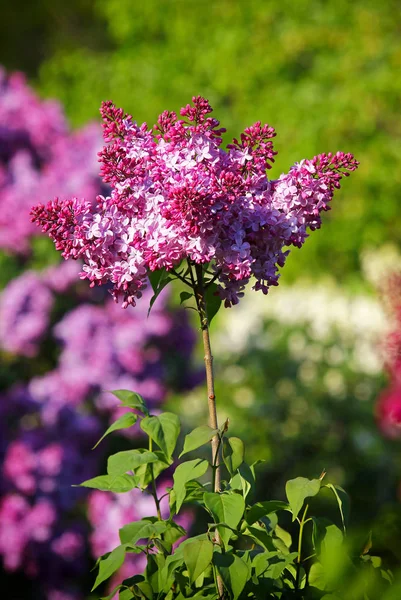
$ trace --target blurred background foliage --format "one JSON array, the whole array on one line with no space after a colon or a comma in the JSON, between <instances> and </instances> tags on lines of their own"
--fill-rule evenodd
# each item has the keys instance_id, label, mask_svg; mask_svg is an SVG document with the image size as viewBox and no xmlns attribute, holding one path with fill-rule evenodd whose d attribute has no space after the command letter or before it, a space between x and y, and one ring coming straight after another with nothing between
<instances>
[{"instance_id":1,"label":"blurred background foliage","mask_svg":"<svg viewBox=\"0 0 401 600\"><path fill-rule=\"evenodd\" d=\"M221 419L230 416L232 432L245 438L250 458L265 457L266 489L270 497L282 494L284 479L294 475L314 477L325 467L331 479L351 492L356 526L373 525L379 550L389 549L393 566L401 560L398 544L401 532L398 492L401 468L400 441L384 439L374 418L375 402L387 380L377 356L367 369L372 351L383 338L386 326L372 283L382 278L380 259L374 263L375 275L370 277L361 269L364 253L377 254L383 245L399 246L401 219L399 204L401 176L401 124L399 113L401 94L401 15L396 0L339 0L332 2L321 0L220 0L212 3L193 0L69 0L24 0L17 12L11 2L3 6L0 27L0 62L9 70L22 70L42 97L59 98L73 127L98 119L101 100L111 99L142 122L154 123L162 110L177 110L197 94L206 95L227 132L225 142L257 120L273 125L278 132L275 145L279 153L270 176L277 177L296 161L323 152L341 150L354 153L361 164L355 175L344 182L320 231L315 232L300 251L293 249L280 282L288 294L273 290L267 299L250 293L243 305L225 312L215 320L216 360ZM305 295L312 316L327 302L327 333L312 332L310 319L302 315L287 321L279 315L293 312L299 298L299 279L307 276L313 284ZM203 389L172 398L170 405L182 411L187 428L204 421ZM2 253L2 285L26 267L16 257ZM29 265L38 268L49 264L49 244L34 241ZM372 305L356 304L354 315L359 327L352 328L350 306L358 292ZM329 301L333 294L346 299L341 310ZM316 294L315 282L325 282L328 296ZM242 332L243 342L237 346L231 338L232 331ZM353 354L363 341L357 361ZM327 284L333 278L334 289Z\"/></svg>"}]
</instances>

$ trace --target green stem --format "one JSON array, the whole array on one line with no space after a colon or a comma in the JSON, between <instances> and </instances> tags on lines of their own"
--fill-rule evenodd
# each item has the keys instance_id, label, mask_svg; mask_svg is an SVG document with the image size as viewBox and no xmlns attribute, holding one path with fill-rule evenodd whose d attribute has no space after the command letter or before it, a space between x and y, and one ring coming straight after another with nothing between
<instances>
[{"instance_id":1,"label":"green stem","mask_svg":"<svg viewBox=\"0 0 401 600\"><path fill-rule=\"evenodd\" d=\"M210 341L209 326L207 315L204 283L203 278L203 270L202 265L195 264L196 281L193 274L191 262L188 259L189 271L195 295L196 303L200 321L204 351L204 356L208 397L209 423L210 427L217 430L218 426L214 385L213 360ZM220 439L219 435L215 435L211 441L212 449L213 492L220 493L221 484L219 458ZM220 575L216 571L216 584L220 600L224 599L225 595L223 581ZM215 544L222 546L219 532L216 527L215 536Z\"/></svg>"},{"instance_id":2,"label":"green stem","mask_svg":"<svg viewBox=\"0 0 401 600\"><path fill-rule=\"evenodd\" d=\"M160 507L160 502L157 496L156 482L155 481L153 470L153 465L154 464L150 463L151 478L152 480L151 484L152 486L151 493L154 499L156 507L157 515L157 519L162 520L161 512ZM152 440L149 436L149 451L152 452Z\"/></svg>"},{"instance_id":3,"label":"green stem","mask_svg":"<svg viewBox=\"0 0 401 600\"><path fill-rule=\"evenodd\" d=\"M211 348L209 329L209 325L207 315L205 293L203 282L203 274L202 265L196 264L195 269L197 277L197 281L195 285L195 297L199 314L203 341L208 398L209 422L210 427L214 429L218 429L215 392L214 387L213 358ZM211 442L212 448L212 464L214 467L214 483L213 488L214 492L219 492L221 487L220 469L219 462L219 437L216 433Z\"/></svg>"},{"instance_id":4,"label":"green stem","mask_svg":"<svg viewBox=\"0 0 401 600\"><path fill-rule=\"evenodd\" d=\"M305 518L309 507L307 504L300 522L300 527L298 543L298 549L297 566L296 581L295 585L297 590L299 589L299 585L301 562L302 541L303 533L304 526L306 522Z\"/></svg>"},{"instance_id":5,"label":"green stem","mask_svg":"<svg viewBox=\"0 0 401 600\"><path fill-rule=\"evenodd\" d=\"M180 280L186 285L192 288L192 286L186 279L173 269L171 269L170 272L176 277Z\"/></svg>"}]
</instances>

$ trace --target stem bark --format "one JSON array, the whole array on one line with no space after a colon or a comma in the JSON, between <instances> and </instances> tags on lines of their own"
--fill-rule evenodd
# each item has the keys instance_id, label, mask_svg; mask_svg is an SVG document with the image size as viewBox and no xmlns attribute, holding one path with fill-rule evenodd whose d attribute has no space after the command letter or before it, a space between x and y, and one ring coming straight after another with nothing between
<instances>
[{"instance_id":1,"label":"stem bark","mask_svg":"<svg viewBox=\"0 0 401 600\"><path fill-rule=\"evenodd\" d=\"M205 289L203 283L203 274L202 265L195 265L197 279L196 284L193 277L191 265L189 265L192 280L194 284L195 297L200 318L203 344L208 398L209 424L213 429L218 429L215 392L214 387L213 358L210 340L209 326L206 308ZM219 436L215 435L211 441L212 451L213 485L213 491L216 493L220 492L221 485L221 481L219 453L220 443ZM220 599L224 599L224 587L222 579L220 575L216 572L217 585ZM215 540L216 544L221 545L221 539L217 528L215 531Z\"/></svg>"}]
</instances>

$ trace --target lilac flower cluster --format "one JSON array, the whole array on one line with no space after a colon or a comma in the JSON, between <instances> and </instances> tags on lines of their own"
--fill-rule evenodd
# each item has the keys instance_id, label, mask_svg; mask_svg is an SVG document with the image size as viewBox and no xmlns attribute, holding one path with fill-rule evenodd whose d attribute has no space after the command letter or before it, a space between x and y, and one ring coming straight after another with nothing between
<instances>
[{"instance_id":1,"label":"lilac flower cluster","mask_svg":"<svg viewBox=\"0 0 401 600\"><path fill-rule=\"evenodd\" d=\"M122 299L123 305L134 304L145 288L148 272L164 268L168 271L178 267L185 258L195 264L211 264L220 295L228 307L237 303L251 277L257 279L253 288L267 294L269 286L278 284L278 268L284 266L289 246L301 247L307 236L307 230L320 228L322 211L328 210L335 189L340 187L341 178L357 168L358 163L350 153L323 154L296 164L277 180L269 180L265 172L274 161L273 139L276 134L272 127L258 123L250 127L224 151L221 147L223 130L217 120L209 116L213 109L203 97L193 97L193 106L188 105L180 111L181 119L173 112L163 112L154 127L149 129L145 123L139 126L129 116L109 102L104 102L101 109L106 146L100 154L102 179L112 187L110 197L98 196L96 209L89 200L75 198L65 201L57 198L46 206L40 204L32 210L33 219L54 241L64 258L82 258L84 264L81 277L89 280L92 286L111 282L115 299Z\"/></svg>"},{"instance_id":2,"label":"lilac flower cluster","mask_svg":"<svg viewBox=\"0 0 401 600\"><path fill-rule=\"evenodd\" d=\"M0 248L20 254L29 252L29 240L36 230L30 222L29 213L33 197L39 203L41 199L61 193L67 197L73 193L78 193L90 197L99 192L98 168L95 154L101 143L97 129L92 125L74 133L70 131L60 106L56 101L43 101L28 87L22 74L18 73L7 76L4 70L0 68Z\"/></svg>"}]
</instances>

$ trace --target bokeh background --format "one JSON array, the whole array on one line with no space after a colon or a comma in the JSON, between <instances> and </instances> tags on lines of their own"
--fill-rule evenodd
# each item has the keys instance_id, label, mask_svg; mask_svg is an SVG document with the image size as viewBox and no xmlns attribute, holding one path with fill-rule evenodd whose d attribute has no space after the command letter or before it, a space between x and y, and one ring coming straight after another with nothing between
<instances>
[{"instance_id":1,"label":"bokeh background","mask_svg":"<svg viewBox=\"0 0 401 600\"><path fill-rule=\"evenodd\" d=\"M265 297L250 291L240 305L220 312L212 327L220 419L230 418L230 431L245 440L249 460L263 458L260 494L282 498L284 481L293 476L317 477L326 468L328 480L345 487L352 497L353 530L362 538L373 530L373 550L396 570L401 562L401 365L399 359L401 341L401 213L400 202L401 166L401 15L396 0L312 1L219 0L215 2L188 0L69 0L25 0L17 4L3 2L0 26L0 62L5 69L0 78L0 366L1 461L0 544L2 589L13 590L10 599L83 600L90 598L91 568L96 556L111 549L119 525L152 510L150 503L129 494L117 497L70 488L84 478L101 473L107 453L138 443L138 437L116 436L94 452L89 449L117 411L109 390L124 387L140 391L152 405L180 411L186 430L206 421L201 355L191 311L181 309L173 294L162 298L148 321L145 305L125 312L111 305L106 292L94 291L77 280L75 265L61 264L50 242L29 225L29 206L57 195L93 196L106 190L97 176L96 152L102 147L98 111L101 101L110 98L138 120L152 124L163 109L177 110L197 94L207 96L227 131L226 142L257 120L273 125L278 133L275 145L279 153L270 176L276 178L296 161L324 152L341 150L354 153L361 166L343 185L323 223L300 251L292 250L278 287Z\"/></svg>"}]
</instances>

